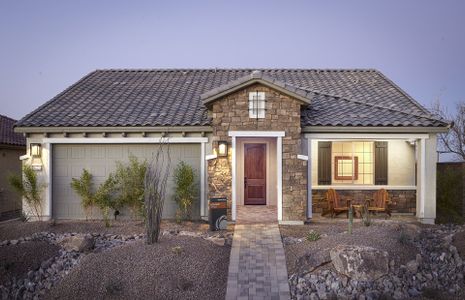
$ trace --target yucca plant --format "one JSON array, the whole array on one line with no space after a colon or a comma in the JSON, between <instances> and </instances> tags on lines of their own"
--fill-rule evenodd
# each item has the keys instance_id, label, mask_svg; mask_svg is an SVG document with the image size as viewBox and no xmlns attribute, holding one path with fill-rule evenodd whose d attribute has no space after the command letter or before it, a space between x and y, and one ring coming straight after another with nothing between
<instances>
[{"instance_id":1,"label":"yucca plant","mask_svg":"<svg viewBox=\"0 0 465 300\"><path fill-rule=\"evenodd\" d=\"M8 177L9 184L12 186L15 191L17 191L26 202L36 216L38 220L42 220L42 206L43 202L42 193L46 185L38 182L37 174L30 165L25 164L22 168L22 175L13 174Z\"/></svg>"}]
</instances>

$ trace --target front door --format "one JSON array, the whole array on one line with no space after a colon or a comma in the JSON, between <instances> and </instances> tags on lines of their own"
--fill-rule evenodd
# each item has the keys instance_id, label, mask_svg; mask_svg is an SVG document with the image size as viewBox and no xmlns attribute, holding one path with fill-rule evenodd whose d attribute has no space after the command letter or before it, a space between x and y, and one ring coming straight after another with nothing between
<instances>
[{"instance_id":1,"label":"front door","mask_svg":"<svg viewBox=\"0 0 465 300\"><path fill-rule=\"evenodd\" d=\"M266 144L259 143L255 144L244 144L244 205L266 205Z\"/></svg>"}]
</instances>

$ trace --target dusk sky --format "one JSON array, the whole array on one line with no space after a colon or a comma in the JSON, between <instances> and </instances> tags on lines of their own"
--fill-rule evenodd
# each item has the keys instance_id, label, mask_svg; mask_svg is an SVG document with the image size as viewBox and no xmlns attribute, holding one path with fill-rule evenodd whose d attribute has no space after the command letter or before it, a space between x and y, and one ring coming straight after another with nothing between
<instances>
[{"instance_id":1,"label":"dusk sky","mask_svg":"<svg viewBox=\"0 0 465 300\"><path fill-rule=\"evenodd\" d=\"M104 68L290 68L377 68L425 106L430 107L434 99L438 98L451 109L454 102L465 99L465 1L369 1L136 1L45 1L1 1L0 9L0 113L15 118L21 118L91 71Z\"/></svg>"}]
</instances>

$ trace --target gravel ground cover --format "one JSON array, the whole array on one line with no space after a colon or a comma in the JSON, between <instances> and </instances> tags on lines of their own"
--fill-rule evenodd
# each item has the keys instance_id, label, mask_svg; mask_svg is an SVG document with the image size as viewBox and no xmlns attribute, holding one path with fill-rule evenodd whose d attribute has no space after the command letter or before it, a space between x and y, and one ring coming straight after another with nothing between
<instances>
[{"instance_id":1,"label":"gravel ground cover","mask_svg":"<svg viewBox=\"0 0 465 300\"><path fill-rule=\"evenodd\" d=\"M360 220L355 220L352 234L347 233L348 228L347 221L338 219L332 220L325 220L323 219L306 225L296 226L285 226L281 225L280 229L284 244L287 262L288 274L305 271L306 265L303 265L299 258L306 254L318 251L324 249L331 249L338 245L344 244L348 245L369 246L381 249L387 251L397 264L404 264L408 261L415 258L416 252L416 247L408 243L403 243L400 237L401 232L397 226L398 222L388 222L375 220L373 224L368 227L363 225ZM306 238L308 233L312 230L320 234L321 238L316 241L308 241Z\"/></svg>"},{"instance_id":2,"label":"gravel ground cover","mask_svg":"<svg viewBox=\"0 0 465 300\"><path fill-rule=\"evenodd\" d=\"M145 233L145 228L143 222L139 221L121 220L113 221L111 227L105 227L103 221L96 220L84 221L68 221L44 222L22 222L18 220L0 223L0 241L5 240L17 239L21 237L26 237L38 232L69 233L69 232L82 233L89 233L98 232L98 233L127 235L134 234ZM184 222L180 224L170 221L162 221L162 229L177 230L195 231L208 232L208 224L201 222ZM230 226L230 231L234 228Z\"/></svg>"},{"instance_id":3,"label":"gravel ground cover","mask_svg":"<svg viewBox=\"0 0 465 300\"><path fill-rule=\"evenodd\" d=\"M182 236L163 236L157 245L147 245L140 241L113 248L103 253L92 253L82 258L79 264L63 279L59 285L54 286L46 298L51 299L101 299L105 298L118 299L221 299L225 297L230 248L213 245L208 241L197 238Z\"/></svg>"},{"instance_id":4,"label":"gravel ground cover","mask_svg":"<svg viewBox=\"0 0 465 300\"><path fill-rule=\"evenodd\" d=\"M145 244L145 229L142 222L117 220L108 228L100 221L21 222L15 221L0 223L0 299L31 299L43 298L78 299L111 298L153 298L173 299L179 297L190 299L225 297L230 248L232 241L233 225L226 231L210 232L207 224L200 222L184 222L180 224L169 221L162 222L159 244L149 246ZM90 291L85 297L79 294L81 290ZM59 288L67 283L74 287ZM147 290L146 285L147 279L152 287ZM81 282L88 282L89 288L85 285ZM167 284L162 278L168 279ZM103 285L95 284L101 281Z\"/></svg>"},{"instance_id":5,"label":"gravel ground cover","mask_svg":"<svg viewBox=\"0 0 465 300\"><path fill-rule=\"evenodd\" d=\"M395 220L376 220L368 227L356 222L351 236L347 232L347 220L337 220L321 221L309 225L296 227L280 226L281 232L285 248L289 274L289 281L292 299L439 299L465 299L465 265L464 261L465 247L465 226L451 225L420 225L413 222L399 222ZM336 245L338 249L350 249L355 246L366 254L374 248L379 253L386 253L375 257L373 266L382 273L378 276L370 279L358 280L352 278L373 269L352 269L360 263L364 265L364 259L357 256L332 256ZM305 237L311 229L320 233L321 238L315 241L307 241ZM387 255L389 262L383 265L381 255ZM326 254L331 249L331 258ZM348 264L340 264L341 259Z\"/></svg>"},{"instance_id":6,"label":"gravel ground cover","mask_svg":"<svg viewBox=\"0 0 465 300\"><path fill-rule=\"evenodd\" d=\"M57 255L59 250L59 247L43 241L31 241L23 243L0 248L0 283L4 283L13 279L13 277L18 278L25 277L28 271L38 269L42 262L51 258Z\"/></svg>"}]
</instances>

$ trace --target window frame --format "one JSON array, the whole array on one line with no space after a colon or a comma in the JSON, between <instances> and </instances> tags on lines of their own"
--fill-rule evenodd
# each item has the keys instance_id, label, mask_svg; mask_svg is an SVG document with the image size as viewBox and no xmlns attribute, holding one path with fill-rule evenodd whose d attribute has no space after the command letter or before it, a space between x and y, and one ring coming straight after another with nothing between
<instances>
[{"instance_id":1,"label":"window frame","mask_svg":"<svg viewBox=\"0 0 465 300\"><path fill-rule=\"evenodd\" d=\"M358 156L335 156L334 159L334 173L335 171L334 178L336 180L358 180ZM352 161L352 167L353 171L351 176L339 176L339 161L341 160L348 160Z\"/></svg>"},{"instance_id":2,"label":"window frame","mask_svg":"<svg viewBox=\"0 0 465 300\"><path fill-rule=\"evenodd\" d=\"M265 92L261 91L257 91L253 92L249 92L249 96L247 106L248 104L249 118L256 119L265 119L266 117L266 97ZM253 98L257 95L259 99L257 99ZM257 106L255 108L255 102Z\"/></svg>"}]
</instances>

